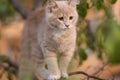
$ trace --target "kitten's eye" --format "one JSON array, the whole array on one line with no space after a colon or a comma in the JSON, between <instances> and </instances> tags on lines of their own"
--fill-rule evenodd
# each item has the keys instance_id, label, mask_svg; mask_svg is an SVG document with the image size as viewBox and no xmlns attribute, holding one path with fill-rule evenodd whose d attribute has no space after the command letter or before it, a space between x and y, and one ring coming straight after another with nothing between
<instances>
[{"instance_id":1,"label":"kitten's eye","mask_svg":"<svg viewBox=\"0 0 120 80\"><path fill-rule=\"evenodd\" d=\"M61 20L65 19L63 17L59 17L59 20L63 21Z\"/></svg>"},{"instance_id":2,"label":"kitten's eye","mask_svg":"<svg viewBox=\"0 0 120 80\"><path fill-rule=\"evenodd\" d=\"M73 18L73 16L71 16L70 15L69 20L72 20Z\"/></svg>"}]
</instances>

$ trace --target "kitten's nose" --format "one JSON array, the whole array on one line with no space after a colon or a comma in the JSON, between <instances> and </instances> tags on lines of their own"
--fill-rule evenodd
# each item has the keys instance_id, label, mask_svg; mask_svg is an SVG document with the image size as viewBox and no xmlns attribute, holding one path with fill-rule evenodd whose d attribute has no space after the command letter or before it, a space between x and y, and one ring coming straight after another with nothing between
<instances>
[{"instance_id":1,"label":"kitten's nose","mask_svg":"<svg viewBox=\"0 0 120 80\"><path fill-rule=\"evenodd\" d=\"M64 25L68 28L70 26L68 25Z\"/></svg>"}]
</instances>

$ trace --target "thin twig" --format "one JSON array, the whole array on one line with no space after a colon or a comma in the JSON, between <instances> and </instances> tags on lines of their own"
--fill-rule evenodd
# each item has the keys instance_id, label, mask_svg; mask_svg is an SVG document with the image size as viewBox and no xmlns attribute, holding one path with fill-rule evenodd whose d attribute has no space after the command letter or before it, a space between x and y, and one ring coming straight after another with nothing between
<instances>
[{"instance_id":1,"label":"thin twig","mask_svg":"<svg viewBox=\"0 0 120 80\"><path fill-rule=\"evenodd\" d=\"M18 73L18 65L12 61L8 58L7 57L5 61L4 59L4 61L0 63L0 65L4 70L9 72L15 75L16 77ZM69 72L69 76L76 75L83 75L87 76L87 78L91 79L89 78L93 79L102 80L105 80L95 76L93 76L81 71L79 71L70 73ZM9 65L7 66L3 65L3 63L7 63Z\"/></svg>"},{"instance_id":2,"label":"thin twig","mask_svg":"<svg viewBox=\"0 0 120 80\"><path fill-rule=\"evenodd\" d=\"M96 75L102 71L103 71L107 64L104 65L94 73L91 75Z\"/></svg>"},{"instance_id":3,"label":"thin twig","mask_svg":"<svg viewBox=\"0 0 120 80\"><path fill-rule=\"evenodd\" d=\"M90 75L84 72L79 71L75 72L69 73L69 76L76 75L80 74L79 75L81 74L87 76L89 78L100 80L105 80L100 78L99 78L95 76Z\"/></svg>"}]
</instances>

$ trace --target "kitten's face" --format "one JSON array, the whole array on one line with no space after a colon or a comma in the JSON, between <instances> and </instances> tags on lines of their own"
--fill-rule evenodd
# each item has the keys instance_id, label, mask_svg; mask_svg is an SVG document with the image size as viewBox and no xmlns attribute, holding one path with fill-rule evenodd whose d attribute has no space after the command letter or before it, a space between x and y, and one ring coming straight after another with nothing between
<instances>
[{"instance_id":1,"label":"kitten's face","mask_svg":"<svg viewBox=\"0 0 120 80\"><path fill-rule=\"evenodd\" d=\"M48 23L50 26L50 27L58 29L64 29L62 30L67 29L74 27L75 27L78 17L78 15L76 9L76 4L74 2L70 1L71 2L65 1L60 1L54 2L56 1L52 2L53 1L49 2L47 9L46 19Z\"/></svg>"}]
</instances>

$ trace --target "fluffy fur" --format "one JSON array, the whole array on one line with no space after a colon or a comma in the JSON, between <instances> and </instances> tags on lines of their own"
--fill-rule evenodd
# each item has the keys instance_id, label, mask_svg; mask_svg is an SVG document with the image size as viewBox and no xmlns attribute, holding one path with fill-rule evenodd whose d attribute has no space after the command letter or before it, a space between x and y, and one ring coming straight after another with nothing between
<instances>
[{"instance_id":1,"label":"fluffy fur","mask_svg":"<svg viewBox=\"0 0 120 80\"><path fill-rule=\"evenodd\" d=\"M24 80L23 78L27 76L31 79L34 72L37 72L43 79L52 80L56 80L60 78L61 77L67 78L68 76L67 72L67 68L72 57L74 52L75 47L76 35L76 24L78 17L78 15L76 9L77 0L64 1L60 1L48 0L47 5L46 7L40 8L31 14L27 21L24 29L23 32L21 43L21 49L20 62L19 67L20 65L19 74L19 80ZM45 67L46 65L47 67L47 68Z\"/></svg>"}]
</instances>

